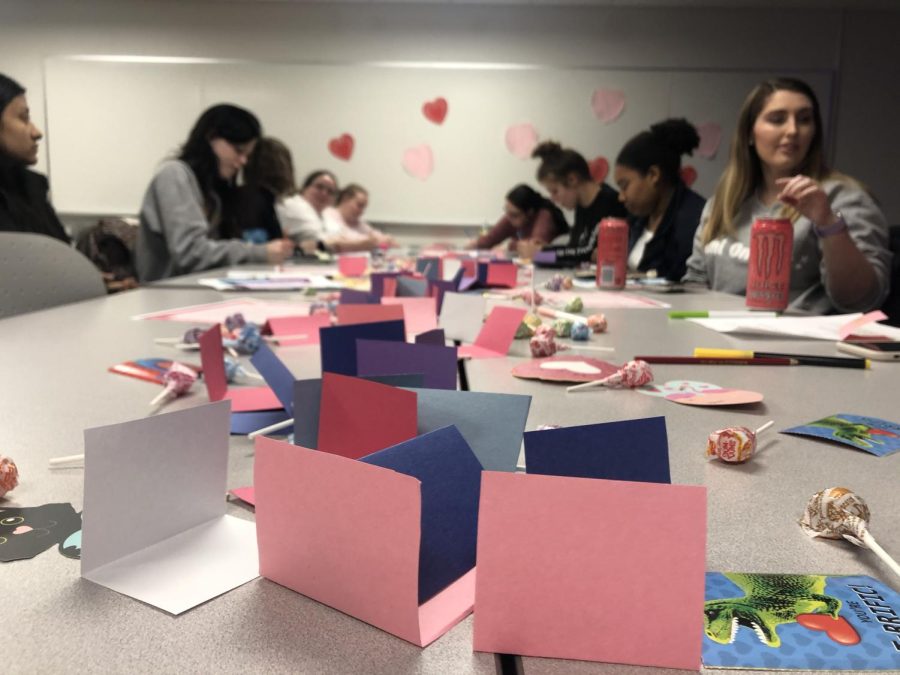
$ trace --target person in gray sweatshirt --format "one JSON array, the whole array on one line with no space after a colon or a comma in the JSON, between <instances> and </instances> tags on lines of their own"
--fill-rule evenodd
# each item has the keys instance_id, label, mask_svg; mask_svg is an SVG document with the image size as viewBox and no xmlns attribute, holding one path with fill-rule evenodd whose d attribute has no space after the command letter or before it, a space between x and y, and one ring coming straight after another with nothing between
<instances>
[{"instance_id":1,"label":"person in gray sweatshirt","mask_svg":"<svg viewBox=\"0 0 900 675\"><path fill-rule=\"evenodd\" d=\"M251 112L230 104L218 104L207 109L196 122L178 156L161 164L145 194L140 213L140 226L136 249L136 265L139 281L146 282L222 266L250 262L278 264L293 253L294 243L288 239L279 239L262 244L247 243L238 238L243 225L236 222L235 179L251 154L261 134L261 124Z\"/></svg>"},{"instance_id":2,"label":"person in gray sweatshirt","mask_svg":"<svg viewBox=\"0 0 900 675\"><path fill-rule=\"evenodd\" d=\"M761 83L752 91L744 103L732 141L729 162L714 195L704 208L683 282L703 284L714 290L740 294L746 293L751 224L758 218L790 218L794 230L789 309L819 314L867 311L881 306L889 291L891 260L886 219L868 191L854 179L828 168L823 153L823 130L819 105L813 90L801 80L778 78Z\"/></svg>"}]
</instances>

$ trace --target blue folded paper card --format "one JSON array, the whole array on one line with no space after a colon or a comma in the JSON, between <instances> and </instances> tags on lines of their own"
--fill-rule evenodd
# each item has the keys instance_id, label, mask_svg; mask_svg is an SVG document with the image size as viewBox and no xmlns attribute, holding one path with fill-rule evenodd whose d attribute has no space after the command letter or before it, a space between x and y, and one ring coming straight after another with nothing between
<instances>
[{"instance_id":1,"label":"blue folded paper card","mask_svg":"<svg viewBox=\"0 0 900 675\"><path fill-rule=\"evenodd\" d=\"M421 532L418 599L421 604L433 597L475 566L478 512L482 467L459 431L451 425L361 458L360 461L390 469L417 478L421 483Z\"/></svg>"},{"instance_id":2,"label":"blue folded paper card","mask_svg":"<svg viewBox=\"0 0 900 675\"><path fill-rule=\"evenodd\" d=\"M356 344L357 339L405 342L405 332L403 320L389 321L320 328L320 347L322 372L332 372L352 376L357 375Z\"/></svg>"},{"instance_id":3,"label":"blue folded paper card","mask_svg":"<svg viewBox=\"0 0 900 675\"><path fill-rule=\"evenodd\" d=\"M421 257L416 259L416 272L421 273L426 279L435 280L440 279L440 273L441 263L439 258L435 257Z\"/></svg>"},{"instance_id":4,"label":"blue folded paper card","mask_svg":"<svg viewBox=\"0 0 900 675\"><path fill-rule=\"evenodd\" d=\"M397 278L396 297L424 297L428 295L429 283L427 279L419 279L402 275Z\"/></svg>"},{"instance_id":5,"label":"blue folded paper card","mask_svg":"<svg viewBox=\"0 0 900 675\"><path fill-rule=\"evenodd\" d=\"M236 435L245 435L263 428L286 421L291 417L285 410L268 410L264 411L257 411L235 412L231 413L230 422L230 433ZM282 431L286 436L290 431L290 427Z\"/></svg>"},{"instance_id":6,"label":"blue folded paper card","mask_svg":"<svg viewBox=\"0 0 900 675\"><path fill-rule=\"evenodd\" d=\"M463 391L451 391L431 389L412 389L417 395L418 431L420 435L452 424L458 428L485 470L515 472L526 422L531 401L531 396Z\"/></svg>"},{"instance_id":7,"label":"blue folded paper card","mask_svg":"<svg viewBox=\"0 0 900 675\"><path fill-rule=\"evenodd\" d=\"M250 358L250 362L272 390L287 412L289 417L293 415L294 387L295 378L291 372L272 350L264 343L260 343L259 347L254 355Z\"/></svg>"},{"instance_id":8,"label":"blue folded paper card","mask_svg":"<svg viewBox=\"0 0 900 675\"><path fill-rule=\"evenodd\" d=\"M428 344L412 344L403 342L389 341L357 340L357 371L359 376L366 376L399 374L412 372L424 374L424 386L433 389L446 389L455 390L457 386L457 348Z\"/></svg>"},{"instance_id":9,"label":"blue folded paper card","mask_svg":"<svg viewBox=\"0 0 900 675\"><path fill-rule=\"evenodd\" d=\"M379 304L379 298L371 293L350 289L341 289L339 299L339 304Z\"/></svg>"},{"instance_id":10,"label":"blue folded paper card","mask_svg":"<svg viewBox=\"0 0 900 675\"><path fill-rule=\"evenodd\" d=\"M656 417L528 432L524 434L526 473L642 482L671 483L665 417Z\"/></svg>"}]
</instances>

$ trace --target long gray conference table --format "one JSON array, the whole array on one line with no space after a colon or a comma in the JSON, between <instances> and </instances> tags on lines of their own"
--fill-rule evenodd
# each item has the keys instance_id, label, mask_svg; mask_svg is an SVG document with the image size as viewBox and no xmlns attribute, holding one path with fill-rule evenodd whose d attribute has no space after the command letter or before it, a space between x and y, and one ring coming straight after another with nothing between
<instances>
[{"instance_id":1,"label":"long gray conference table","mask_svg":"<svg viewBox=\"0 0 900 675\"><path fill-rule=\"evenodd\" d=\"M654 366L655 380L692 379L762 391L766 401L748 409L693 408L628 391L597 390L567 394L561 385L512 378L510 368L527 356L527 343L516 342L508 358L469 362L466 367L471 390L529 394L533 397L527 429L546 423L572 425L662 415L666 417L673 483L705 485L709 488L707 570L869 574L898 587L889 570L870 553L849 544L809 540L796 523L809 496L826 487L844 484L866 498L873 512L872 532L888 552L900 553L900 470L900 454L881 458L848 448L774 433L761 437L759 457L742 466L728 466L704 459L706 434L720 426L757 425L774 418L776 430L842 411L897 420L897 383L900 365L878 364L870 371L806 367ZM472 651L472 616L424 650L264 579L258 579L176 617L79 578L79 563L61 556L53 548L31 560L0 564L0 620L5 638L3 673L94 672L495 673L495 656ZM142 418L157 387L107 372L109 365L142 357L174 355L173 349L153 343L153 338L177 335L187 326L163 321L133 321L132 315L236 297L195 287L187 278L181 287L150 287L0 321L0 406L3 436L0 452L18 462L22 483L1 505L35 506L51 502L72 502L78 511L82 507L83 469L49 470L49 458L83 452L83 429ZM596 343L616 347L614 355L592 354L619 363L636 354L689 354L695 346L760 348L760 344L716 334L692 323L668 319L665 309L606 310L610 328ZM523 658L524 673L635 673L653 670L623 665ZM231 437L229 488L252 483L253 446L244 437ZM741 298L704 292L657 296L679 309L740 308ZM297 378L319 376L318 347L290 347L277 350ZM832 343L766 339L767 350L835 354ZM170 411L207 402L201 386L168 406ZM253 511L231 502L228 513L252 520ZM264 295L300 299L300 293Z\"/></svg>"}]
</instances>

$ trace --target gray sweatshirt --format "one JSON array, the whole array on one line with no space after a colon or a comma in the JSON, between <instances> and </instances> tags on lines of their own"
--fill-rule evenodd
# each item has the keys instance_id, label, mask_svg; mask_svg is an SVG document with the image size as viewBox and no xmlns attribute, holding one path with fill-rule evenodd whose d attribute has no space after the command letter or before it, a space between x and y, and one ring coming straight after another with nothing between
<instances>
[{"instance_id":1,"label":"gray sweatshirt","mask_svg":"<svg viewBox=\"0 0 900 675\"><path fill-rule=\"evenodd\" d=\"M267 258L265 244L249 244L237 239L217 240L218 213L209 218L205 214L203 197L195 174L186 163L180 160L168 160L161 165L146 192L140 212L140 226L136 250L136 264L139 281L146 282L217 267L246 262L265 262Z\"/></svg>"},{"instance_id":2,"label":"gray sweatshirt","mask_svg":"<svg viewBox=\"0 0 900 675\"><path fill-rule=\"evenodd\" d=\"M838 180L827 180L822 183L833 211L841 213L847 223L850 235L859 250L873 267L878 283L872 295L854 306L842 306L835 302L825 282L826 277L821 245L810 220L802 216L795 220L789 309L819 314L867 311L879 307L888 294L892 254L888 247L888 227L884 215L870 196L856 185ZM754 195L742 205L735 219L736 231L734 236L724 236L703 245L700 238L714 201L706 203L694 240L694 245L683 281L705 284L713 290L743 295L746 291L751 225L758 218L779 217L782 206L779 202L766 207Z\"/></svg>"}]
</instances>

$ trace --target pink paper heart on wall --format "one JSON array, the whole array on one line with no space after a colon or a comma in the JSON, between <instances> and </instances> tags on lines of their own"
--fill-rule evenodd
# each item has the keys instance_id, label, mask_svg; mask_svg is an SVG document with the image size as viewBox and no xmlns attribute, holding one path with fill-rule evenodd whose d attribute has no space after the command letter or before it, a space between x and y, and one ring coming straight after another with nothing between
<instances>
[{"instance_id":1,"label":"pink paper heart on wall","mask_svg":"<svg viewBox=\"0 0 900 675\"><path fill-rule=\"evenodd\" d=\"M697 155L704 158L710 159L714 158L721 142L722 134L722 128L718 123L712 122L707 122L696 126L697 131L700 138L699 146L696 151Z\"/></svg>"},{"instance_id":2,"label":"pink paper heart on wall","mask_svg":"<svg viewBox=\"0 0 900 675\"><path fill-rule=\"evenodd\" d=\"M603 183L608 175L609 165L608 160L602 156L598 156L589 162L589 167L592 178L598 183Z\"/></svg>"},{"instance_id":3,"label":"pink paper heart on wall","mask_svg":"<svg viewBox=\"0 0 900 675\"><path fill-rule=\"evenodd\" d=\"M425 117L430 121L439 125L443 123L448 111L448 101L442 97L438 97L431 101L425 103L422 107L422 111Z\"/></svg>"},{"instance_id":4,"label":"pink paper heart on wall","mask_svg":"<svg viewBox=\"0 0 900 675\"><path fill-rule=\"evenodd\" d=\"M624 91L601 88L594 91L592 96L591 103L592 109L596 117L606 124L613 122L621 115L624 110L626 101Z\"/></svg>"},{"instance_id":5,"label":"pink paper heart on wall","mask_svg":"<svg viewBox=\"0 0 900 675\"><path fill-rule=\"evenodd\" d=\"M427 143L407 149L404 153L402 160L402 165L405 171L411 176L423 181L429 178L433 170L434 163L432 149Z\"/></svg>"},{"instance_id":6,"label":"pink paper heart on wall","mask_svg":"<svg viewBox=\"0 0 900 675\"><path fill-rule=\"evenodd\" d=\"M531 153L538 141L538 133L532 124L528 123L523 123L511 126L507 129L505 137L506 146L510 153L521 159L526 159L530 158Z\"/></svg>"},{"instance_id":7,"label":"pink paper heart on wall","mask_svg":"<svg viewBox=\"0 0 900 675\"><path fill-rule=\"evenodd\" d=\"M332 155L341 160L347 161L351 158L354 148L354 139L352 135L345 133L338 137L329 140L328 144L328 148Z\"/></svg>"},{"instance_id":8,"label":"pink paper heart on wall","mask_svg":"<svg viewBox=\"0 0 900 675\"><path fill-rule=\"evenodd\" d=\"M693 185L697 178L697 170L693 166L688 165L681 167L680 174L683 182L689 187Z\"/></svg>"}]
</instances>

